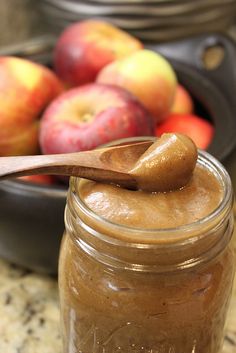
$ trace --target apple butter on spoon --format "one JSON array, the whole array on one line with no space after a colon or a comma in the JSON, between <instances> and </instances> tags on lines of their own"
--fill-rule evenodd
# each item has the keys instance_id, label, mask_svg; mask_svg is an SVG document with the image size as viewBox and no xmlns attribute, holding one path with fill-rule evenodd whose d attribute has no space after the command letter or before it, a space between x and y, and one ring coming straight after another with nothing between
<instances>
[{"instance_id":1,"label":"apple butter on spoon","mask_svg":"<svg viewBox=\"0 0 236 353\"><path fill-rule=\"evenodd\" d=\"M36 174L46 174L74 176L85 178L91 180L119 185L126 188L137 189L141 189L151 191L170 191L182 187L187 184L191 177L197 160L197 152L196 147L189 137L179 134L165 134L154 143L147 141L132 144L103 148L95 150L75 153L33 156L3 157L0 158L1 171L0 172L0 180L13 177Z\"/></svg>"},{"instance_id":2,"label":"apple butter on spoon","mask_svg":"<svg viewBox=\"0 0 236 353\"><path fill-rule=\"evenodd\" d=\"M196 146L190 138L182 134L167 133L163 135L141 155L133 168L129 172L135 179L139 189L150 191L169 191L178 189L186 185L189 181L196 165L198 155Z\"/></svg>"}]
</instances>

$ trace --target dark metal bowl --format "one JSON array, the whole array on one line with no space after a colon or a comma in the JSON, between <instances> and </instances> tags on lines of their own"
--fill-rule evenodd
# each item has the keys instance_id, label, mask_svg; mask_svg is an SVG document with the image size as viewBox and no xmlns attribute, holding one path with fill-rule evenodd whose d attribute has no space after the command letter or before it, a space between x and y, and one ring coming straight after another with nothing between
<instances>
[{"instance_id":1,"label":"dark metal bowl","mask_svg":"<svg viewBox=\"0 0 236 353\"><path fill-rule=\"evenodd\" d=\"M207 32L226 31L234 22L235 18L236 0L226 0L222 1L216 0L211 0L185 1L181 0L131 1L127 0L123 1L100 0L39 0L40 8L45 19L53 29L55 31L60 31L73 22L94 18L107 21L129 32L144 41L161 42Z\"/></svg>"},{"instance_id":2,"label":"dark metal bowl","mask_svg":"<svg viewBox=\"0 0 236 353\"><path fill-rule=\"evenodd\" d=\"M232 173L233 183L236 178L233 174L233 170L236 163L236 102L234 98L236 90L236 69L234 65L236 50L234 43L226 37L221 35L206 35L188 40L157 46L151 46L151 48L160 52L170 60L176 71L179 79L192 94L200 108L205 110L215 125L215 135L212 143L207 150L224 163ZM64 228L64 208L66 200L66 188L55 186L45 186L28 184L20 181L13 180L0 182L0 256L6 258L11 261L37 271L49 273L56 273L59 248ZM224 50L224 57L218 67L211 70L204 67L202 59L205 51L214 45L221 46ZM40 51L39 56L31 52L31 57L45 61L47 56Z\"/></svg>"}]
</instances>

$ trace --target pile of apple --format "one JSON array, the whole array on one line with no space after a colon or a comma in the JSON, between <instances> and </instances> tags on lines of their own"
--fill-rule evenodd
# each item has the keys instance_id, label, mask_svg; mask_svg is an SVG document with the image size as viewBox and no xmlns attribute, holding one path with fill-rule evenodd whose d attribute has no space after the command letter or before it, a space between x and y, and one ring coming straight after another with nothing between
<instances>
[{"instance_id":1,"label":"pile of apple","mask_svg":"<svg viewBox=\"0 0 236 353\"><path fill-rule=\"evenodd\" d=\"M104 21L88 20L70 25L60 36L55 47L53 61L54 72L43 66L24 59L13 57L0 57L0 156L21 155L41 153L45 154L74 152L92 149L100 145L120 138L147 135L160 135L165 132L182 132L190 136L200 148L206 149L213 138L214 128L208 121L194 114L194 103L186 89L178 83L174 70L169 62L156 52L145 49L141 42L129 34ZM50 177L36 177L36 181L52 182Z\"/></svg>"}]
</instances>

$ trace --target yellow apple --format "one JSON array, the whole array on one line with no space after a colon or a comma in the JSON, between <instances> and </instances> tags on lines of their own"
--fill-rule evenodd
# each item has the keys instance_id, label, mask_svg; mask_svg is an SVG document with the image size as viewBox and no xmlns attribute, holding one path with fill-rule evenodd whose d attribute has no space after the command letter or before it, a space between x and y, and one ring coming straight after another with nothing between
<instances>
[{"instance_id":1,"label":"yellow apple","mask_svg":"<svg viewBox=\"0 0 236 353\"><path fill-rule=\"evenodd\" d=\"M153 51L145 49L138 51L123 59L115 61L102 69L97 78L98 83L117 85L126 89L136 96L140 101L149 111L154 117L156 122L162 121L167 113L169 112L173 102L177 83L175 72L169 62L164 57Z\"/></svg>"}]
</instances>

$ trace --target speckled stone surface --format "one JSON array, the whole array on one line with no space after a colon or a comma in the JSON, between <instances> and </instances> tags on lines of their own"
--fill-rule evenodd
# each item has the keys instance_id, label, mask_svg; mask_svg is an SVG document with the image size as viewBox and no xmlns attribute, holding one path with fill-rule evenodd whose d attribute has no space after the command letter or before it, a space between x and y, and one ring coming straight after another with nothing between
<instances>
[{"instance_id":1,"label":"speckled stone surface","mask_svg":"<svg viewBox=\"0 0 236 353\"><path fill-rule=\"evenodd\" d=\"M42 276L27 272L0 259L0 353L62 353L62 345L60 331L60 326L57 281L53 278ZM232 300L228 317L225 340L222 353L236 353L236 282L235 282Z\"/></svg>"},{"instance_id":2,"label":"speckled stone surface","mask_svg":"<svg viewBox=\"0 0 236 353\"><path fill-rule=\"evenodd\" d=\"M55 279L27 272L0 259L0 353L62 353L62 348L59 324L59 317L58 294L57 283Z\"/></svg>"}]
</instances>

